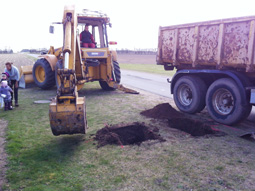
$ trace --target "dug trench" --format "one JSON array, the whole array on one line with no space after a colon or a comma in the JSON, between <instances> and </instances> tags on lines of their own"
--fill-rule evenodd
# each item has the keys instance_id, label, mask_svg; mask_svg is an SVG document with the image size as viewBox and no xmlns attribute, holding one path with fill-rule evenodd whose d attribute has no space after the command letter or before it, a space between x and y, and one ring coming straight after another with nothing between
<instances>
[{"instance_id":1,"label":"dug trench","mask_svg":"<svg viewBox=\"0 0 255 191\"><path fill-rule=\"evenodd\" d=\"M131 123L125 124L125 123L114 125L106 126L98 131L97 132L95 138L98 142L98 147L101 147L110 144L121 145L119 146L134 144L140 145L143 142L149 140L154 140L165 141L160 135L153 131L157 131L157 129L151 130L152 129L144 124L145 123L133 122L135 123Z\"/></svg>"},{"instance_id":2,"label":"dug trench","mask_svg":"<svg viewBox=\"0 0 255 191\"><path fill-rule=\"evenodd\" d=\"M98 142L98 148L109 144L112 145L130 145L135 144L139 145L143 142L149 140L156 140L159 142L166 141L159 133L159 128L155 126L148 126L143 123L136 122L127 124L123 123L114 125L107 125L103 128L97 131L94 139ZM213 128L199 120L192 119L177 111L168 103L164 103L158 105L151 109L143 111L140 114L146 117L153 118L159 120L168 120L168 124L169 128L174 128L187 133L194 137L205 136L221 136L225 135L225 133Z\"/></svg>"},{"instance_id":3,"label":"dug trench","mask_svg":"<svg viewBox=\"0 0 255 191\"><path fill-rule=\"evenodd\" d=\"M198 119L194 119L189 116L179 112L172 107L169 103L163 103L158 105L151 109L143 111L140 114L150 118L159 119L166 119L168 120L168 124L170 128L174 128L185 132L191 135L196 137L208 135L216 136L220 136L225 135L225 133L219 130L214 128L209 125Z\"/></svg>"}]
</instances>

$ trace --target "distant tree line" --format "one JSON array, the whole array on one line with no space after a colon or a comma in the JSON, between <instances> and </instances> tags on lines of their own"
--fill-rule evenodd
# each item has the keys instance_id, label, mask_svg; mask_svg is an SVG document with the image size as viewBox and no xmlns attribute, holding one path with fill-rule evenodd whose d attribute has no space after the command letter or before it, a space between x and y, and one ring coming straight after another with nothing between
<instances>
[{"instance_id":1,"label":"distant tree line","mask_svg":"<svg viewBox=\"0 0 255 191\"><path fill-rule=\"evenodd\" d=\"M47 52L49 51L45 48L41 48L43 49L22 49L21 52L25 53L38 54L39 54L43 52Z\"/></svg>"},{"instance_id":2,"label":"distant tree line","mask_svg":"<svg viewBox=\"0 0 255 191\"><path fill-rule=\"evenodd\" d=\"M136 54L151 55L155 55L157 53L157 49L155 47L154 49L152 48L150 49L136 49L132 50L128 49L118 49L116 50L118 54Z\"/></svg>"},{"instance_id":3,"label":"distant tree line","mask_svg":"<svg viewBox=\"0 0 255 191\"><path fill-rule=\"evenodd\" d=\"M147 55L155 55L157 52L157 48L153 48L149 49L136 49L132 50L128 49L118 49L116 50L118 54L130 54ZM49 51L45 48L41 48L43 49L23 49L20 51L24 53L39 54L43 52L47 52Z\"/></svg>"},{"instance_id":4,"label":"distant tree line","mask_svg":"<svg viewBox=\"0 0 255 191\"><path fill-rule=\"evenodd\" d=\"M0 54L12 54L13 52L13 50L11 49L6 50L8 49L1 50L0 48Z\"/></svg>"}]
</instances>

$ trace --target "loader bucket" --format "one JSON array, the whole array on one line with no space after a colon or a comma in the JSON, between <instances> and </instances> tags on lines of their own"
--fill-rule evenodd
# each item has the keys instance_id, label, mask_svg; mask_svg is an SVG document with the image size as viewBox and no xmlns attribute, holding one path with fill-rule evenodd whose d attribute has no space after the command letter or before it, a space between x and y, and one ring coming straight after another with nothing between
<instances>
[{"instance_id":1,"label":"loader bucket","mask_svg":"<svg viewBox=\"0 0 255 191\"><path fill-rule=\"evenodd\" d=\"M25 88L25 85L31 83L35 82L34 81L32 72L33 66L34 65L31 65L27 66L21 66L20 69L20 73L19 86L23 88Z\"/></svg>"},{"instance_id":2,"label":"loader bucket","mask_svg":"<svg viewBox=\"0 0 255 191\"><path fill-rule=\"evenodd\" d=\"M86 110L85 97L78 97L75 101L75 103L65 103L63 100L63 103L57 103L56 100L57 98L53 100L50 104L49 112L50 122L52 133L56 136L64 134L85 134L86 132L87 127Z\"/></svg>"}]
</instances>

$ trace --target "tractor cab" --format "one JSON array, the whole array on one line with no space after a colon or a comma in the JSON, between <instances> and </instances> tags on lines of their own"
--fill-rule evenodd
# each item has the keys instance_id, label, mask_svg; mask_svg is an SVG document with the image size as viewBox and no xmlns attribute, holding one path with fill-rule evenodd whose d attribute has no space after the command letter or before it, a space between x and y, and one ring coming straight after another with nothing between
<instances>
[{"instance_id":1,"label":"tractor cab","mask_svg":"<svg viewBox=\"0 0 255 191\"><path fill-rule=\"evenodd\" d=\"M77 16L77 21L78 25L77 30L77 34L80 35L85 29L85 25L89 26L89 31L92 35L95 42L95 47L98 48L106 48L109 46L108 41L107 26L108 24L111 28L110 18L105 14L97 11L92 11L85 9L83 9L82 13L78 13ZM83 48L84 47L81 41L81 48Z\"/></svg>"}]
</instances>

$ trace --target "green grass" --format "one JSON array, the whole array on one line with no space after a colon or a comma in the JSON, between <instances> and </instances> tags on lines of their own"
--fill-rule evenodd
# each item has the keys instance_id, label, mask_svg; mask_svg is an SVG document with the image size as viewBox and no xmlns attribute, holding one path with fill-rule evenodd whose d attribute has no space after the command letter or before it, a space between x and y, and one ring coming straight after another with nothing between
<instances>
[{"instance_id":1,"label":"green grass","mask_svg":"<svg viewBox=\"0 0 255 191\"><path fill-rule=\"evenodd\" d=\"M169 71L165 71L164 68L165 67L161 65L151 64L126 64L120 63L120 68L123 69L128 70L132 70L136 71L145 72L149 73L162 75L169 76L173 76L175 74L176 70Z\"/></svg>"},{"instance_id":2,"label":"green grass","mask_svg":"<svg viewBox=\"0 0 255 191\"><path fill-rule=\"evenodd\" d=\"M49 104L34 104L33 100L48 99L54 96L56 92L54 89L45 91L38 88L20 90L20 106L12 111L5 112L0 109L0 117L9 121L7 131L7 141L6 148L8 155L8 166L7 177L8 183L4 186L5 190L48 191L110 190L210 190L223 190L227 188L237 190L252 190L255 185L254 177L252 176L255 165L254 143L239 139L233 136L205 138L194 138L167 127L166 122L154 122L140 115L139 112L153 107L158 103L167 102L168 99L143 93L136 95L125 94L119 91L109 92L102 91L97 82L84 85L85 89L81 90L80 96L86 95L87 117L89 128L86 135L67 135L55 137L51 132L48 116ZM168 141L161 143L150 141L144 143L139 146L133 145L121 147L116 145L110 145L98 148L92 136L106 124L115 124L123 122L133 122L135 121L144 122L152 126L157 126L160 130L160 134Z\"/></svg>"}]
</instances>

